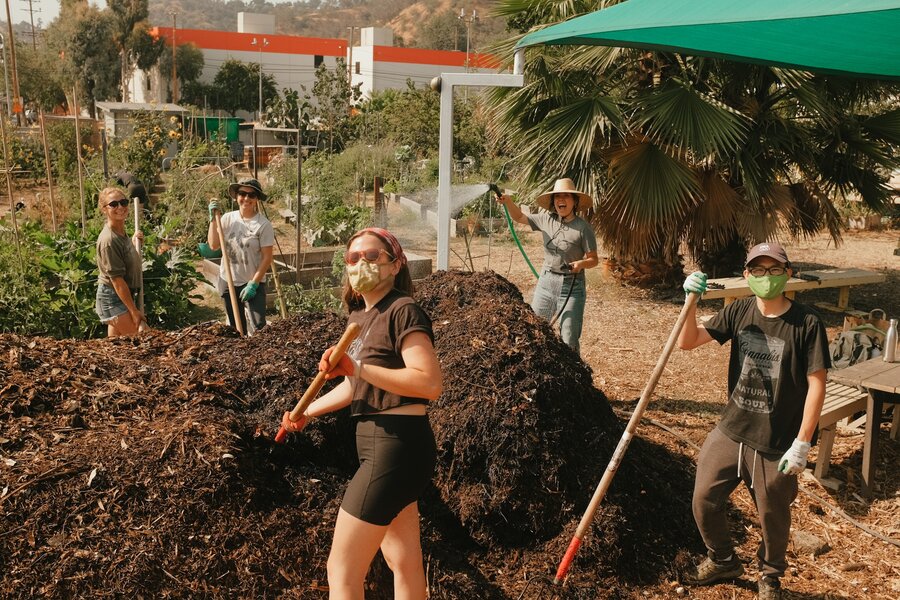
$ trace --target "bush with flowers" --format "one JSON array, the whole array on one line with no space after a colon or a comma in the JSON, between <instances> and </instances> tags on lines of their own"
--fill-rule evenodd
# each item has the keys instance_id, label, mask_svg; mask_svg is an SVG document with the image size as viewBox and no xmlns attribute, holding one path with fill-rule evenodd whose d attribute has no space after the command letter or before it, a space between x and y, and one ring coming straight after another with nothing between
<instances>
[{"instance_id":1,"label":"bush with flowers","mask_svg":"<svg viewBox=\"0 0 900 600\"><path fill-rule=\"evenodd\" d=\"M109 151L110 173L122 170L128 171L148 186L154 181L161 170L162 159L167 155L169 145L182 139L182 128L180 120L175 116L168 117L158 112L138 111L131 115L132 133L126 138L111 144Z\"/></svg>"}]
</instances>

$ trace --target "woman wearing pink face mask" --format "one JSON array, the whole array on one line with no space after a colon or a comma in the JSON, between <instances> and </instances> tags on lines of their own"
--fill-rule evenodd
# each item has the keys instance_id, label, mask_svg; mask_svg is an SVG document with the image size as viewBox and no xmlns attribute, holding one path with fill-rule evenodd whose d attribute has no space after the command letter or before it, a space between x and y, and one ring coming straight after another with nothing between
<instances>
[{"instance_id":1,"label":"woman wearing pink face mask","mask_svg":"<svg viewBox=\"0 0 900 600\"><path fill-rule=\"evenodd\" d=\"M349 484L338 515L328 565L329 599L363 599L365 575L379 548L394 574L395 599L425 600L426 588L419 529L418 497L433 477L436 458L435 440L426 414L426 405L440 396L442 388L440 367L433 346L431 320L412 298L412 283L405 255L396 237L382 228L361 229L350 240L345 254L346 274L343 285L343 300L349 312L349 321L360 325L360 334L327 378L344 377L338 386L312 403L299 421L291 422L287 411L281 425L289 432L301 430L310 419L349 406L356 425L356 441L360 467ZM323 355L319 370L327 370L331 347Z\"/></svg>"}]
</instances>

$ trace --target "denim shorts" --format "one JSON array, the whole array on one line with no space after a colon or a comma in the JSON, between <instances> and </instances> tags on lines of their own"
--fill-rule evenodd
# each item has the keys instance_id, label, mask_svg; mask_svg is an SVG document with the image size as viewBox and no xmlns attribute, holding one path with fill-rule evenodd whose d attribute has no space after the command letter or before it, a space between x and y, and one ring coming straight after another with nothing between
<instances>
[{"instance_id":1,"label":"denim shorts","mask_svg":"<svg viewBox=\"0 0 900 600\"><path fill-rule=\"evenodd\" d=\"M100 318L101 323L107 323L119 316L128 312L127 308L121 300L113 287L100 283L98 287L96 295L95 311Z\"/></svg>"}]
</instances>

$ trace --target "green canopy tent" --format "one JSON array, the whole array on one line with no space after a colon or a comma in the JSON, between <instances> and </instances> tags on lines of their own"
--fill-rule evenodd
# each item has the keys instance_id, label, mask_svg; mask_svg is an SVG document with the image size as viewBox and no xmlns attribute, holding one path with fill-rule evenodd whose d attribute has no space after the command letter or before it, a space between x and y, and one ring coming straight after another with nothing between
<instances>
[{"instance_id":1,"label":"green canopy tent","mask_svg":"<svg viewBox=\"0 0 900 600\"><path fill-rule=\"evenodd\" d=\"M825 73L881 79L900 79L900 0L630 0L529 34L517 43L517 48L536 45L605 45L657 50L767 64Z\"/></svg>"}]
</instances>

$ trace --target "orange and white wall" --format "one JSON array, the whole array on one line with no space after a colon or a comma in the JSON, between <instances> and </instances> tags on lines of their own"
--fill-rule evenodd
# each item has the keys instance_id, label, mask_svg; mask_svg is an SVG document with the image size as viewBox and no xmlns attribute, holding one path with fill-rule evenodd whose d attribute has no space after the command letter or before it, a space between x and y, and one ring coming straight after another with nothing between
<instances>
[{"instance_id":1,"label":"orange and white wall","mask_svg":"<svg viewBox=\"0 0 900 600\"><path fill-rule=\"evenodd\" d=\"M392 30L384 28L361 28L359 44L348 50L347 40L279 35L265 32L274 30L274 21L255 23L252 18L269 16L243 13L239 17L239 31L233 32L157 27L151 31L170 45L173 34L177 45L192 43L203 52L205 64L199 81L210 84L222 65L228 60L238 60L245 63L260 63L265 74L274 76L279 93L286 88L298 90L303 86L309 91L314 83L317 65L322 64L335 69L337 58L342 57L346 64L351 64L351 84L360 84L364 96L386 89L405 89L408 78L418 86L426 85L440 73L469 71L487 73L497 72L496 60L489 55L470 53L468 59L465 52L394 47ZM153 73L136 71L130 86L130 102L163 103L169 95L170 76L155 69Z\"/></svg>"}]
</instances>

